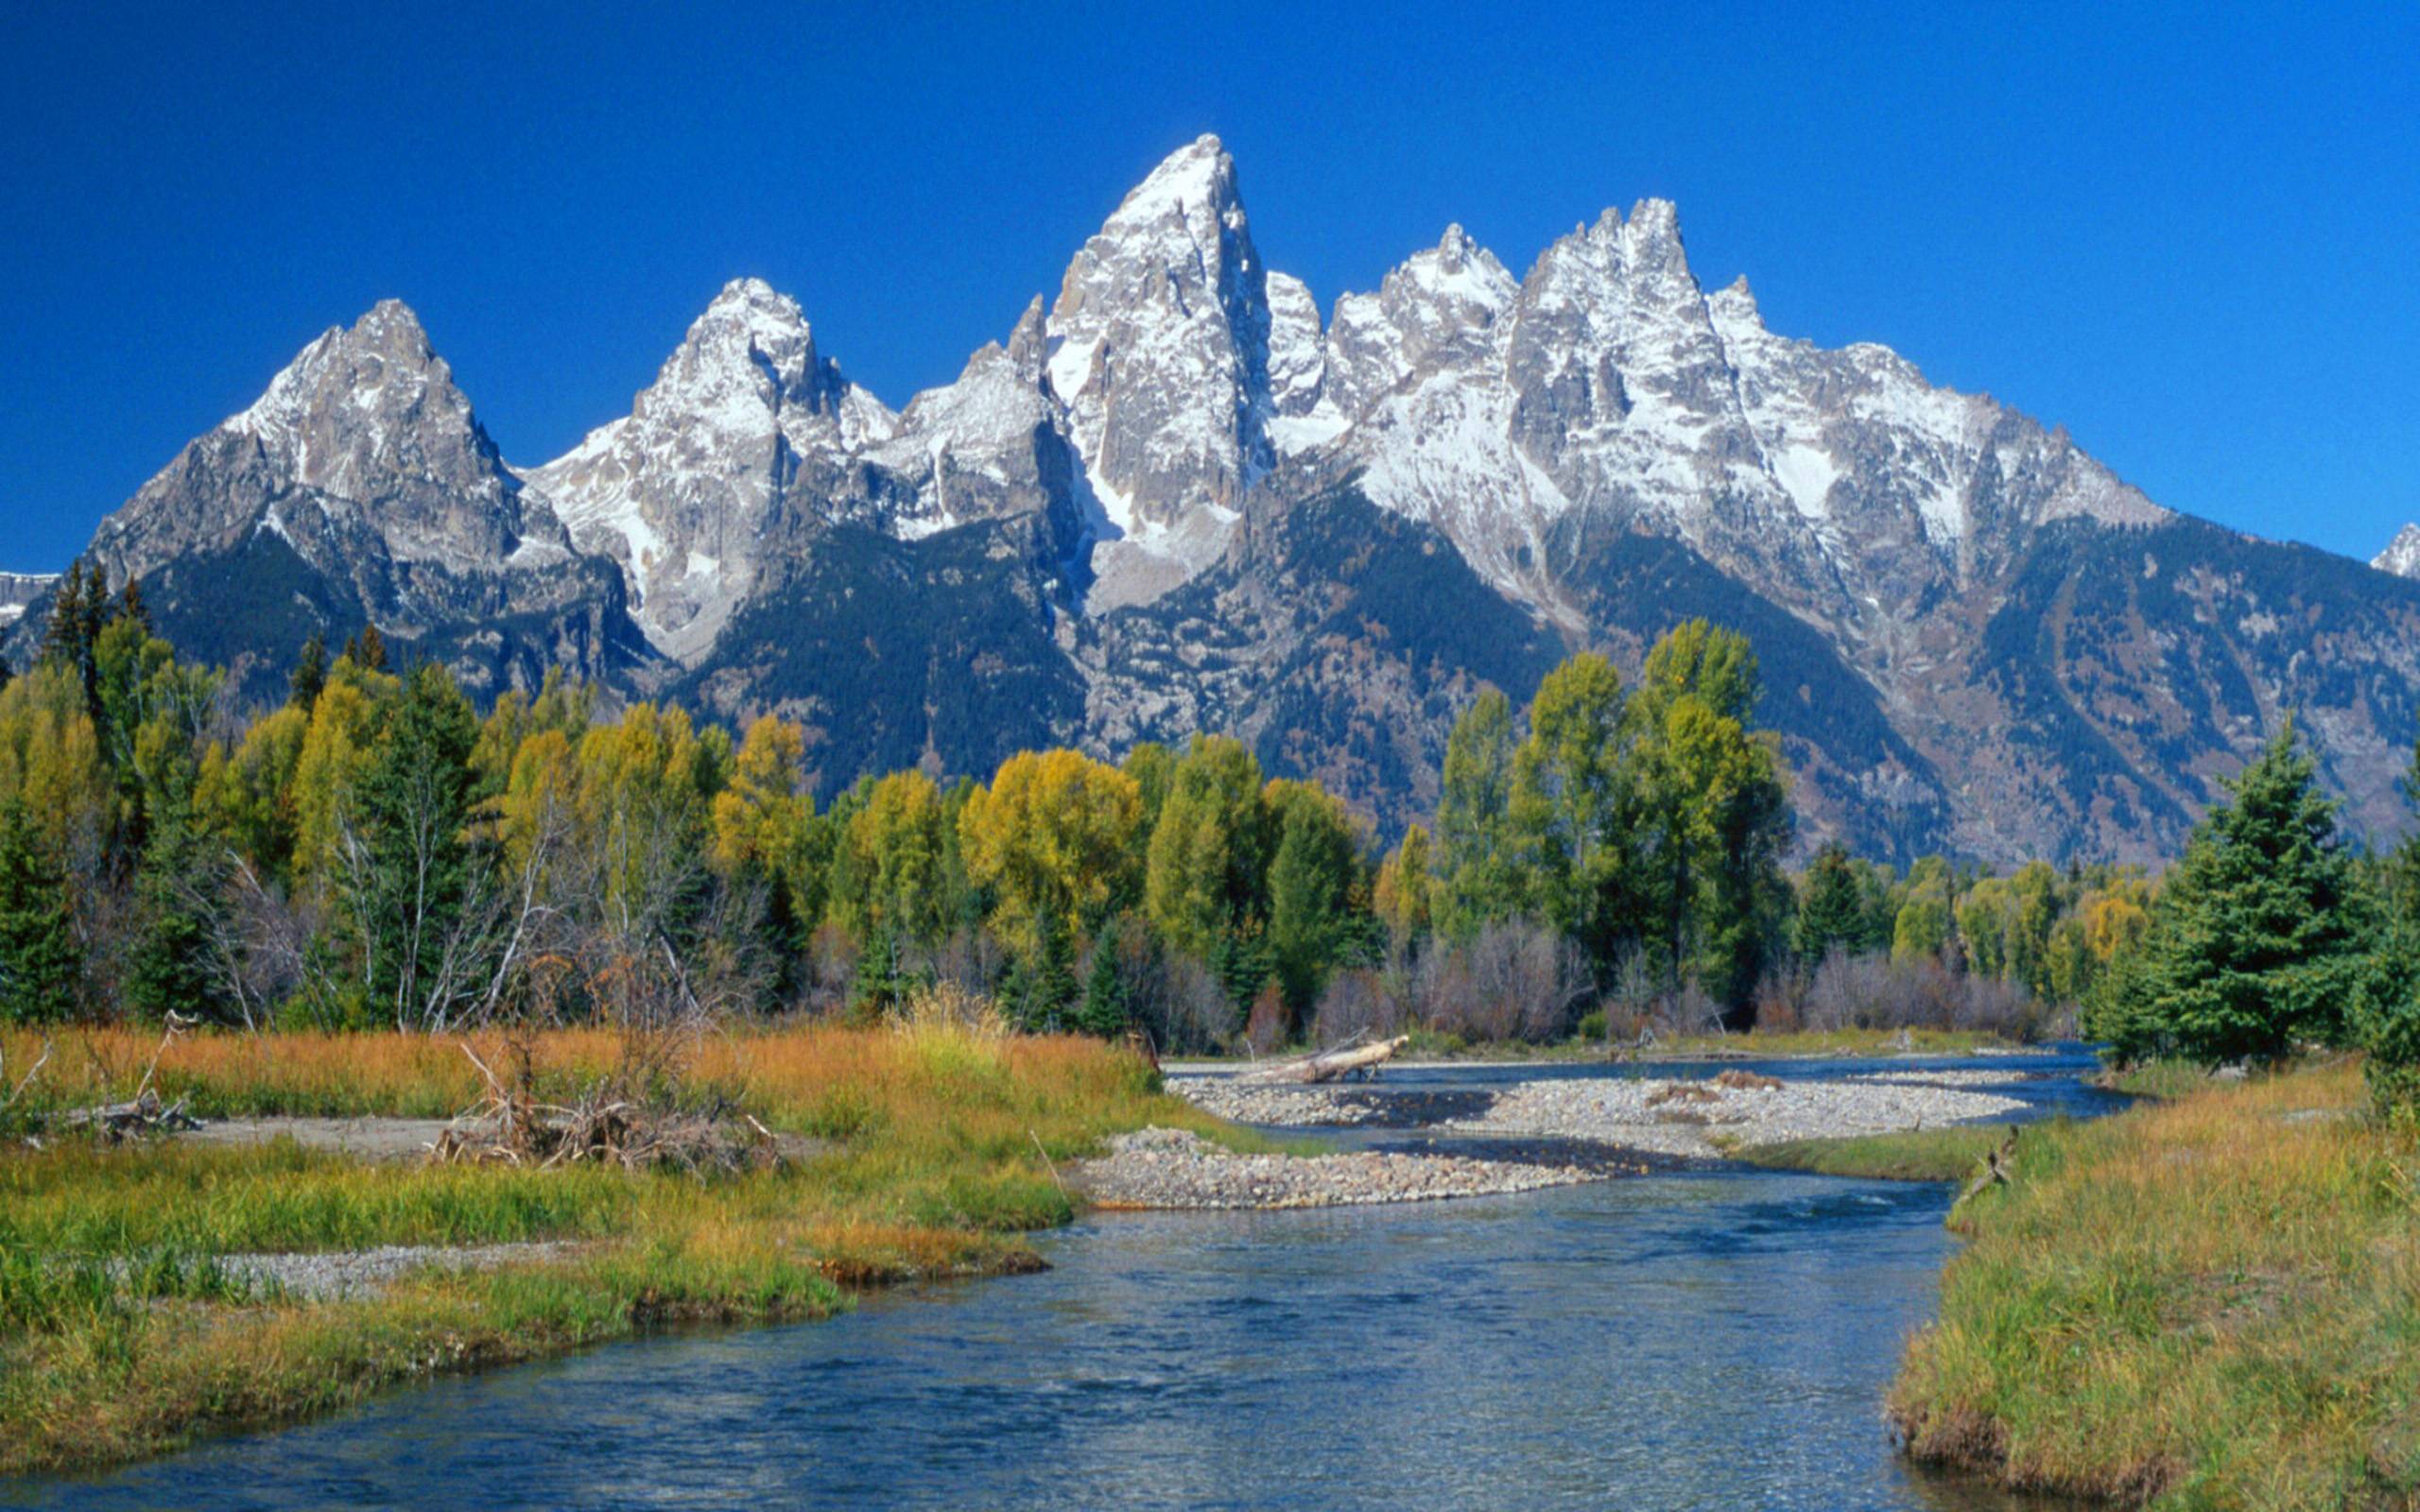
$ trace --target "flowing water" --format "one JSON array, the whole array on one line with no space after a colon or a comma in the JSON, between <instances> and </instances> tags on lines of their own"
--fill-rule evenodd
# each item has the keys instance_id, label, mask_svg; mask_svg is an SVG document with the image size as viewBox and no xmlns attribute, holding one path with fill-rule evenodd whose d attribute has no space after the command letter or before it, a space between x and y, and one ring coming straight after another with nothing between
<instances>
[{"instance_id":1,"label":"flowing water","mask_svg":"<svg viewBox=\"0 0 2420 1512\"><path fill-rule=\"evenodd\" d=\"M0 1503L53 1507L1219 1507L1994 1508L1999 1498L1910 1469L1892 1453L1879 1406L1905 1336L1931 1313L1936 1274L1957 1242L1941 1228L1951 1190L1722 1168L1450 1203L1262 1213L1111 1214L1042 1237L1048 1273L880 1297L829 1323L650 1338L548 1364L393 1392L339 1419L232 1439L99 1478L17 1486ZM2077 1082L2083 1056L1757 1065L1792 1077L1924 1066L2048 1073L2004 1090L2046 1111L2095 1113L2110 1104ZM1610 1074L1604 1068L1455 1068L1391 1076L1390 1084L1473 1090L1537 1074Z\"/></svg>"}]
</instances>

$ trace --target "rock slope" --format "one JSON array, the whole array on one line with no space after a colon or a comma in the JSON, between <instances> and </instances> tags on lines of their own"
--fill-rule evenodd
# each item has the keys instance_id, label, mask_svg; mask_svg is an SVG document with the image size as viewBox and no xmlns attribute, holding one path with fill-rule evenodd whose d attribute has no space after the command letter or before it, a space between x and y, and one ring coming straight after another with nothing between
<instances>
[{"instance_id":1,"label":"rock slope","mask_svg":"<svg viewBox=\"0 0 2420 1512\"><path fill-rule=\"evenodd\" d=\"M2378 833L2402 822L2394 783L2420 712L2420 527L2366 568L2172 514L2051 429L1985 396L1943 389L1885 347L1825 349L1768 330L1744 279L1708 293L1690 264L1673 205L1651 199L1574 228L1518 276L1459 226L1322 315L1311 289L1262 261L1232 156L1205 136L1160 163L1076 251L1060 284L959 373L894 411L848 379L794 301L752 279L717 293L628 413L544 466L507 468L408 310L391 301L312 344L252 408L197 440L102 526L93 549L115 576L144 575L172 632L265 695L304 634L372 622L489 689L569 667L630 694L676 694L735 721L772 709L807 722L825 792L879 765L977 773L1020 746L1071 740L1103 752L1213 728L1246 734L1271 768L1323 777L1387 827L1426 809L1451 715L1485 681L1521 696L1568 650L1601 646L1633 666L1663 628L1702 614L1753 635L1810 840L1836 834L1873 853L2156 860L2285 711L2298 710L2357 824ZM8 632L13 655L37 632L40 608Z\"/></svg>"}]
</instances>

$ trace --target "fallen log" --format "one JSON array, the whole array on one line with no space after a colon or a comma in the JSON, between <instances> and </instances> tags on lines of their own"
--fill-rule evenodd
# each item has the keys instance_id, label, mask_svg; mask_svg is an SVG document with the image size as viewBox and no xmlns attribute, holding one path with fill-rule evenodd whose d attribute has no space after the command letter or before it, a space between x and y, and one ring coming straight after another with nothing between
<instances>
[{"instance_id":1,"label":"fallen log","mask_svg":"<svg viewBox=\"0 0 2420 1512\"><path fill-rule=\"evenodd\" d=\"M114 1141L154 1133L185 1131L202 1126L185 1112L184 1099L164 1107L156 1093L147 1090L131 1101L54 1112L45 1122L50 1130L93 1129Z\"/></svg>"},{"instance_id":2,"label":"fallen log","mask_svg":"<svg viewBox=\"0 0 2420 1512\"><path fill-rule=\"evenodd\" d=\"M1399 1037L1359 1047L1315 1056L1303 1063L1302 1077L1306 1082L1321 1083L1357 1074L1365 1074L1409 1044L1409 1037Z\"/></svg>"},{"instance_id":3,"label":"fallen log","mask_svg":"<svg viewBox=\"0 0 2420 1512\"><path fill-rule=\"evenodd\" d=\"M2018 1132L2013 1129L1997 1148L1987 1151L1983 1167L1962 1193L1953 1208L1996 1185L2010 1185Z\"/></svg>"}]
</instances>

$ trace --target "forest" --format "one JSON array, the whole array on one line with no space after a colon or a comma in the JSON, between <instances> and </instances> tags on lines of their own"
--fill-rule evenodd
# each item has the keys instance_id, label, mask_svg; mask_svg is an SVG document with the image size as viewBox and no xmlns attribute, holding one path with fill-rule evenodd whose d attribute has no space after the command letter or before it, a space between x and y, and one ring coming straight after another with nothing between
<instances>
[{"instance_id":1,"label":"forest","mask_svg":"<svg viewBox=\"0 0 2420 1512\"><path fill-rule=\"evenodd\" d=\"M2135 869L2032 863L2002 877L1939 856L1898 872L1824 845L1792 876L1794 816L1776 740L1754 726L1758 662L1745 638L1700 620L1658 640L1634 685L1602 655L1569 657L1520 706L1483 687L1452 726L1433 823L1382 841L1318 782L1271 776L1232 737L1137 746L1114 764L1064 747L1015 754L984 780L915 769L866 777L819 801L804 726L767 715L737 734L645 701L606 713L596 689L558 679L478 711L440 664L406 665L372 629L337 649L306 644L281 707L236 710L218 672L183 662L151 628L139 588L79 568L62 585L40 662L0 685L0 1017L22 1022L195 1016L239 1027L458 1029L519 1019L569 1023L677 1014L883 1016L922 985L944 983L992 999L1025 1028L1146 1037L1163 1051L1231 1051L1406 1032L1454 1044L1652 1040L1715 1030L1960 1027L2027 1040L2069 1029L2077 1004L2115 1040L2135 1039L2164 894L2198 885L2191 854L2169 887ZM2382 895L2391 868L2328 840L2348 896Z\"/></svg>"}]
</instances>

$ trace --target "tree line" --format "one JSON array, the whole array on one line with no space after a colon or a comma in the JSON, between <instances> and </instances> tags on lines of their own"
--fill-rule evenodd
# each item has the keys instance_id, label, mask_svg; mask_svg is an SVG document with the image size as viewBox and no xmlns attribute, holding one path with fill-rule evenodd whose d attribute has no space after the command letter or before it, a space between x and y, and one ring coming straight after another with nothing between
<instances>
[{"instance_id":1,"label":"tree line","mask_svg":"<svg viewBox=\"0 0 2420 1512\"><path fill-rule=\"evenodd\" d=\"M735 736L673 707L637 702L606 718L597 690L557 678L477 711L441 665L394 666L377 631L302 647L283 706L238 714L216 671L182 663L151 626L135 582L113 593L96 568L78 568L60 585L39 663L0 687L0 1015L19 1020L197 1011L231 1022L441 1029L528 1013L887 1011L924 983L948 981L994 998L1023 1024L1115 1034L1137 1024L1167 1047L1206 1048L1417 1027L1476 1039L1841 1020L1952 1021L1996 983L2001 1005L2077 1001L2149 922L2152 888L2138 874L2032 866L1998 878L1931 856L1900 874L1825 846L1796 879L1783 870L1795 823L1776 737L1756 728L1757 662L1743 637L1702 621L1676 627L1651 648L1634 686L1602 655L1578 654L1547 675L1525 708L1485 688L1451 728L1431 827L1412 826L1390 849L1317 781L1270 777L1234 738L1137 746L1113 764L1069 748L1018 753L982 781L913 769L864 778L818 803L803 726L768 715Z\"/></svg>"}]
</instances>

